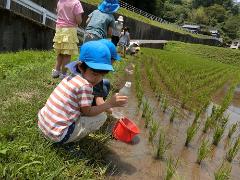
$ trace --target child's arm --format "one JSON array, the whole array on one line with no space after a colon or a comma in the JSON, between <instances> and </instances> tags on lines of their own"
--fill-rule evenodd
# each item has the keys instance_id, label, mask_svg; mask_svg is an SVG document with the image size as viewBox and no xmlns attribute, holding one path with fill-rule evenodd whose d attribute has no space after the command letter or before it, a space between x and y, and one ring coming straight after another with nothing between
<instances>
[{"instance_id":1,"label":"child's arm","mask_svg":"<svg viewBox=\"0 0 240 180\"><path fill-rule=\"evenodd\" d=\"M76 14L76 21L79 26L82 22L82 14L78 14L77 16Z\"/></svg>"},{"instance_id":2,"label":"child's arm","mask_svg":"<svg viewBox=\"0 0 240 180\"><path fill-rule=\"evenodd\" d=\"M94 97L96 102L96 106L98 106L106 102L104 101L103 97ZM112 108L108 109L107 108L106 112L111 114L112 112Z\"/></svg>"},{"instance_id":3,"label":"child's arm","mask_svg":"<svg viewBox=\"0 0 240 180\"><path fill-rule=\"evenodd\" d=\"M91 106L81 107L80 110L85 116L95 116L113 107L120 107L124 106L127 102L128 97L126 96L120 96L116 94L115 95L110 98L110 99L106 101L102 104L97 106Z\"/></svg>"}]
</instances>

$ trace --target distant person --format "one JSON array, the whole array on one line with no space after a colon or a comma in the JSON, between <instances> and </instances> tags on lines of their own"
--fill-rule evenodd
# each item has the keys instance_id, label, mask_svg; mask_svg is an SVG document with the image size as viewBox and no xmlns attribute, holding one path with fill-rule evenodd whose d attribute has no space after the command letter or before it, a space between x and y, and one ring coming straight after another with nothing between
<instances>
[{"instance_id":1,"label":"distant person","mask_svg":"<svg viewBox=\"0 0 240 180\"><path fill-rule=\"evenodd\" d=\"M97 130L103 125L107 117L104 112L111 108L124 106L127 102L127 96L114 95L102 104L97 106L92 106L93 96L93 86L99 83L108 72L113 70L111 62L111 55L108 47L101 43L96 41L91 41L82 45L80 57L79 61L72 68L72 74L62 80L54 90L48 99L44 107L38 112L38 127L46 138L58 144L63 144L77 141L88 135L88 134Z\"/></svg>"},{"instance_id":2,"label":"distant person","mask_svg":"<svg viewBox=\"0 0 240 180\"><path fill-rule=\"evenodd\" d=\"M138 41L132 41L134 42L130 42L130 43L126 50L126 54L134 55L137 54L140 50L140 45Z\"/></svg>"},{"instance_id":3,"label":"distant person","mask_svg":"<svg viewBox=\"0 0 240 180\"><path fill-rule=\"evenodd\" d=\"M66 75L66 70L65 65L69 63L72 55L78 55L78 48L77 44L79 41L78 42L77 31L77 26L81 24L82 20L82 13L84 12L81 4L79 0L59 0L57 6L57 11L56 32L53 40L54 44L53 46L57 56L55 68L55 69L52 70L52 77L55 78L60 77L58 78L62 79L67 76Z\"/></svg>"},{"instance_id":4,"label":"distant person","mask_svg":"<svg viewBox=\"0 0 240 180\"><path fill-rule=\"evenodd\" d=\"M120 52L124 55L122 56L125 57L127 45L128 47L130 43L130 37L129 28L127 27L125 27L121 33L119 43L118 43L120 48Z\"/></svg>"},{"instance_id":5,"label":"distant person","mask_svg":"<svg viewBox=\"0 0 240 180\"><path fill-rule=\"evenodd\" d=\"M93 40L96 40L103 39L107 38L108 35L112 35L112 30L114 27L115 20L113 14L114 13L120 8L118 0L103 0L98 7L98 9L93 11L91 14L90 13L86 22L87 24L85 31L83 43Z\"/></svg>"},{"instance_id":6,"label":"distant person","mask_svg":"<svg viewBox=\"0 0 240 180\"><path fill-rule=\"evenodd\" d=\"M114 45L117 46L117 44L118 44L122 29L123 29L123 23L124 19L123 21L123 16L119 16L117 20L116 22L115 20L115 25L113 29L112 34L111 40Z\"/></svg>"}]
</instances>

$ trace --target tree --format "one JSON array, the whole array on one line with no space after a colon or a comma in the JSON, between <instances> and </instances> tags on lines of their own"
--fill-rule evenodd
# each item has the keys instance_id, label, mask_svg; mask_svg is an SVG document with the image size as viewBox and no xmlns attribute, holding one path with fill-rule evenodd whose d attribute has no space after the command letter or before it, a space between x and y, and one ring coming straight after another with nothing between
<instances>
[{"instance_id":1,"label":"tree","mask_svg":"<svg viewBox=\"0 0 240 180\"><path fill-rule=\"evenodd\" d=\"M189 16L189 17L191 21L196 23L198 24L202 24L207 25L209 21L209 19L205 13L204 8L202 7L197 8L199 9L194 9L190 15Z\"/></svg>"},{"instance_id":2,"label":"tree","mask_svg":"<svg viewBox=\"0 0 240 180\"><path fill-rule=\"evenodd\" d=\"M226 12L225 8L222 6L217 4L213 4L215 5L205 8L206 15L209 17L209 23L211 26L215 26L217 23L221 23L225 20Z\"/></svg>"},{"instance_id":3,"label":"tree","mask_svg":"<svg viewBox=\"0 0 240 180\"><path fill-rule=\"evenodd\" d=\"M224 27L223 25L223 29L226 35L232 39L240 38L240 15L236 16L229 17L227 21L226 20Z\"/></svg>"}]
</instances>

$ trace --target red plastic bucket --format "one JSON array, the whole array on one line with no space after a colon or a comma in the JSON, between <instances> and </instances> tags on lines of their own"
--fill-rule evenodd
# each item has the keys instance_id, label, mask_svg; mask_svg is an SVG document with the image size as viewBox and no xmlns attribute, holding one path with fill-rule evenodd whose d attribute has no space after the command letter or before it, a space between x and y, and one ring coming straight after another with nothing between
<instances>
[{"instance_id":1,"label":"red plastic bucket","mask_svg":"<svg viewBox=\"0 0 240 180\"><path fill-rule=\"evenodd\" d=\"M131 142L135 135L136 135L140 133L139 129L134 122L133 122L127 118L123 118L119 120L118 120L113 129L113 136L118 140L129 143L130 142Z\"/></svg>"}]
</instances>

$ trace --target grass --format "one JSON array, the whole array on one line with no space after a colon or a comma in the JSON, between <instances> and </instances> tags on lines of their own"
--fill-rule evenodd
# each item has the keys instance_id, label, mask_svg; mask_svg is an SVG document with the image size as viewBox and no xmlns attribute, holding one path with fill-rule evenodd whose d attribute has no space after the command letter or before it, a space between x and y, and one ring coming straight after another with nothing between
<instances>
[{"instance_id":1,"label":"grass","mask_svg":"<svg viewBox=\"0 0 240 180\"><path fill-rule=\"evenodd\" d=\"M56 148L54 144L44 139L37 126L37 113L44 105L50 94L60 81L57 79L50 78L51 70L55 62L55 54L51 51L23 51L21 52L0 54L0 104L0 157L0 179L80 179L103 179L105 175L105 171L108 166L103 157L108 151L106 143L110 138L104 133L100 132L93 134L79 143L75 143ZM124 70L123 66L126 61L122 61L121 65L117 63L116 66L117 72L114 76L110 73L109 77L113 83L115 81L114 77L118 77Z\"/></svg>"}]
</instances>

